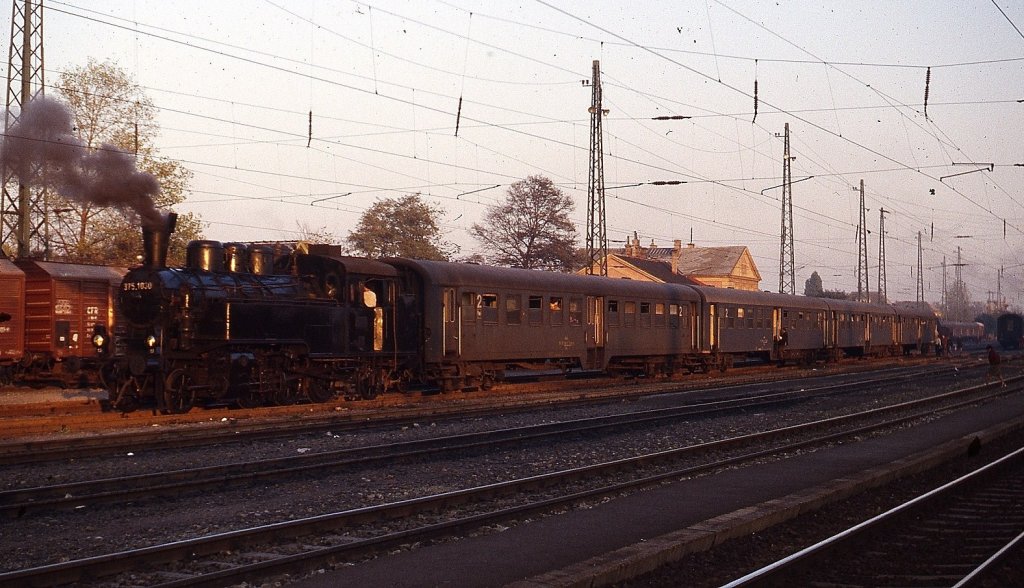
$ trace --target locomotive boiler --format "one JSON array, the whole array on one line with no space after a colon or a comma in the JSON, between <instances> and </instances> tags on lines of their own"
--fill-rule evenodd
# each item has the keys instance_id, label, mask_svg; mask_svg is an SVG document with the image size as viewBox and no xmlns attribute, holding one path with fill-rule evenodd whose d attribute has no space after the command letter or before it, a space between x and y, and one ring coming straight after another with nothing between
<instances>
[{"instance_id":1,"label":"locomotive boiler","mask_svg":"<svg viewBox=\"0 0 1024 588\"><path fill-rule=\"evenodd\" d=\"M116 334L116 351L102 372L112 406L126 411L143 402L166 412L186 412L195 404L235 404L246 407L269 403L286 404L304 400L322 402L339 395L369 398L400 381L410 354L400 345L401 312L405 311L394 268L376 261L332 255L330 250L314 256L301 249L282 252L266 246L194 241L188 246L186 267L172 268L166 266L167 245L177 217L171 213L162 227L144 227L144 263L126 273L117 298L125 322Z\"/></svg>"}]
</instances>

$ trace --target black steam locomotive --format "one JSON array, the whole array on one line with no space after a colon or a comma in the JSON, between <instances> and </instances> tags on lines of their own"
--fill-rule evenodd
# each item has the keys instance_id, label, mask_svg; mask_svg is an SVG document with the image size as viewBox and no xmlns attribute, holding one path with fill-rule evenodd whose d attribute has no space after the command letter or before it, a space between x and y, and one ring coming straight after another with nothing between
<instances>
[{"instance_id":1,"label":"black steam locomotive","mask_svg":"<svg viewBox=\"0 0 1024 588\"><path fill-rule=\"evenodd\" d=\"M283 255L270 247L202 241L189 243L186 268L166 268L167 242L176 218L171 214L163 228L144 229L145 259L143 266L130 270L121 284L118 301L125 320L116 333L113 357L102 373L112 406L127 411L144 402L169 412L186 412L196 403L236 403L242 406L303 401L323 402L340 394L368 398L397 384L390 379L407 371L403 368L412 356L414 340L400 326L414 324L410 302L399 294L396 269L371 260L293 251Z\"/></svg>"}]
</instances>

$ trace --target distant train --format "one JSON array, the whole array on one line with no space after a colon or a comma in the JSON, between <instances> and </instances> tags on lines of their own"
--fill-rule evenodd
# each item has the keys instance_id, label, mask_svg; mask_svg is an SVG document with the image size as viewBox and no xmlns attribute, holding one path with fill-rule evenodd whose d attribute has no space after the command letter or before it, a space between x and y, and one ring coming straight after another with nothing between
<instances>
[{"instance_id":1,"label":"distant train","mask_svg":"<svg viewBox=\"0 0 1024 588\"><path fill-rule=\"evenodd\" d=\"M330 247L275 252L267 247L199 241L189 244L187 267L166 268L166 247L175 219L169 216L167 226L144 229L145 263L126 274L117 297L125 322L115 327L116 352L103 371L112 405L125 411L144 404L169 412L187 411L195 404L230 403L245 406L302 401L325 401L335 397L368 398L390 390L488 388L512 370L586 370L651 376L729 368L739 358L758 357L769 361L806 363L848 356L886 356L928 351L937 341L937 319L928 306L900 307L797 296L409 259L372 260L343 256Z\"/></svg>"},{"instance_id":2,"label":"distant train","mask_svg":"<svg viewBox=\"0 0 1024 588\"><path fill-rule=\"evenodd\" d=\"M939 321L939 334L947 339L950 344L958 348L966 344L977 343L985 338L985 325L979 322L961 322Z\"/></svg>"},{"instance_id":3,"label":"distant train","mask_svg":"<svg viewBox=\"0 0 1024 588\"><path fill-rule=\"evenodd\" d=\"M0 257L0 311L9 316L8 320L0 322L0 384L18 382L43 382L76 385L99 382L97 377L100 364L105 360L103 349L93 345L92 339L96 330L111 330L117 321L115 296L127 268L23 259L10 260Z\"/></svg>"},{"instance_id":4,"label":"distant train","mask_svg":"<svg viewBox=\"0 0 1024 588\"><path fill-rule=\"evenodd\" d=\"M997 318L996 337L1000 345L1004 349L1017 349L1021 347L1024 342L1024 319L1021 315L1014 313L1007 313L1001 315Z\"/></svg>"}]
</instances>

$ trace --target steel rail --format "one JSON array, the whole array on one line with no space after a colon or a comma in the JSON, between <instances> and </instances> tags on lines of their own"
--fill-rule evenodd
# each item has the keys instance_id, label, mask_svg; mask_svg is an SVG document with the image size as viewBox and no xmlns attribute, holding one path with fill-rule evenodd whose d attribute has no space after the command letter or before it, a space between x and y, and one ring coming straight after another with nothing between
<instances>
[{"instance_id":1,"label":"steel rail","mask_svg":"<svg viewBox=\"0 0 1024 588\"><path fill-rule=\"evenodd\" d=\"M235 442L276 438L301 432L344 431L372 426L391 426L410 423L427 418L456 418L503 413L513 410L529 411L541 408L568 407L615 401L641 396L678 393L682 384L663 382L653 382L642 386L631 385L629 391L615 390L582 395L577 392L570 397L559 399L544 395L538 398L516 396L514 402L499 400L485 406L428 406L426 410L394 410L384 413L341 414L336 412L304 415L300 423L292 415L287 415L271 422L247 422L225 417L223 422L202 421L203 429L179 427L172 420L161 430L121 431L115 434L76 436L73 443L68 443L68 436L50 439L20 439L0 443L0 465L41 462L131 451L158 449L168 446L181 447L199 446L229 434ZM906 368L901 367L874 371L898 371ZM732 387L749 385L753 382L725 386ZM797 382L807 378L797 378L790 381ZM939 369L953 369L946 365Z\"/></svg>"},{"instance_id":2,"label":"steel rail","mask_svg":"<svg viewBox=\"0 0 1024 588\"><path fill-rule=\"evenodd\" d=\"M937 499L946 497L983 477L987 476L1012 464L1017 465L1024 457L1024 447L967 474L893 508L788 556L725 584L720 588L737 588L758 585L792 569L812 557L818 556L869 530L890 523L899 516L934 504ZM1022 534L982 564L979 568L990 565L996 561L1010 548L1021 541ZM975 570L979 575L982 570Z\"/></svg>"},{"instance_id":3,"label":"steel rail","mask_svg":"<svg viewBox=\"0 0 1024 588\"><path fill-rule=\"evenodd\" d=\"M823 386L696 403L689 405L480 432L460 434L384 445L365 446L257 461L241 462L94 480L89 480L0 491L0 516L15 517L46 510L76 508L86 504L106 503L180 495L184 492L238 486L261 480L290 476L313 470L337 469L383 461L407 460L440 453L455 453L475 448L526 442L546 438L636 426L727 411L756 408L838 393L846 389L881 383L888 385L911 378L943 376L944 372L914 372L894 377L882 376Z\"/></svg>"},{"instance_id":4,"label":"steel rail","mask_svg":"<svg viewBox=\"0 0 1024 588\"><path fill-rule=\"evenodd\" d=\"M660 466L685 456L706 455L708 451L763 441L841 424L850 424L869 416L885 414L947 400L956 402L901 415L881 422L826 433L817 437L794 441L696 466L648 475L641 478L576 492L565 496L470 518L429 525L397 535L393 538L377 537L316 551L317 555L301 554L194 577L169 584L175 586L213 586L279 573L301 569L335 559L348 550L382 549L413 540L422 541L438 537L481 521L493 522L496 517L514 516L611 494L713 470L891 427L932 415L935 410L951 410L1019 390L1002 387L981 395L989 386L975 386L966 389L857 413L726 439L461 490L246 529L1 574L0 586L25 586L65 584L137 569L141 566L173 562L253 545L341 529L369 521L397 519L509 495L522 495L533 490L647 466ZM972 397L955 399L966 394Z\"/></svg>"}]
</instances>

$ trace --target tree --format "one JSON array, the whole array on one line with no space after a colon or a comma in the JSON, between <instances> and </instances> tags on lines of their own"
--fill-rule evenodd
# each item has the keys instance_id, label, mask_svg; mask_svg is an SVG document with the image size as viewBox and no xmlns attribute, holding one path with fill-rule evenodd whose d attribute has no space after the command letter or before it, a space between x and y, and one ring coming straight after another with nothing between
<instances>
[{"instance_id":1,"label":"tree","mask_svg":"<svg viewBox=\"0 0 1024 588\"><path fill-rule=\"evenodd\" d=\"M804 296L821 297L824 292L822 281L818 273L815 270L805 282Z\"/></svg>"},{"instance_id":2,"label":"tree","mask_svg":"<svg viewBox=\"0 0 1024 588\"><path fill-rule=\"evenodd\" d=\"M443 240L440 231L440 220L443 210L425 203L418 193L399 198L385 199L377 202L363 214L355 231L350 232L347 241L356 253L372 257L404 257L433 260L446 260L459 251L458 247Z\"/></svg>"},{"instance_id":3,"label":"tree","mask_svg":"<svg viewBox=\"0 0 1024 588\"><path fill-rule=\"evenodd\" d=\"M296 227L299 240L309 243L324 244L333 244L338 242L338 237L325 226L315 229L309 224L304 222L296 221Z\"/></svg>"},{"instance_id":4,"label":"tree","mask_svg":"<svg viewBox=\"0 0 1024 588\"><path fill-rule=\"evenodd\" d=\"M110 61L98 62L90 58L85 66L70 69L61 73L56 88L71 108L75 133L89 151L115 148L134 155L137 169L156 177L160 192L152 199L157 209L166 210L184 201L191 172L175 161L160 158L152 143L159 129L155 121L155 107L135 81ZM136 263L142 247L139 215L129 208L101 206L91 202L52 195L50 204L51 218L50 248L54 255L67 261L130 265ZM187 241L202 238L202 222L194 214L180 214L170 244L169 263L183 263Z\"/></svg>"},{"instance_id":5,"label":"tree","mask_svg":"<svg viewBox=\"0 0 1024 588\"><path fill-rule=\"evenodd\" d=\"M576 250L576 229L569 217L574 208L572 200L559 189L546 177L535 175L510 185L504 204L489 208L482 223L472 225L470 233L483 244L489 262L499 265L531 269L544 269L571 271L579 266L580 260Z\"/></svg>"}]
</instances>

